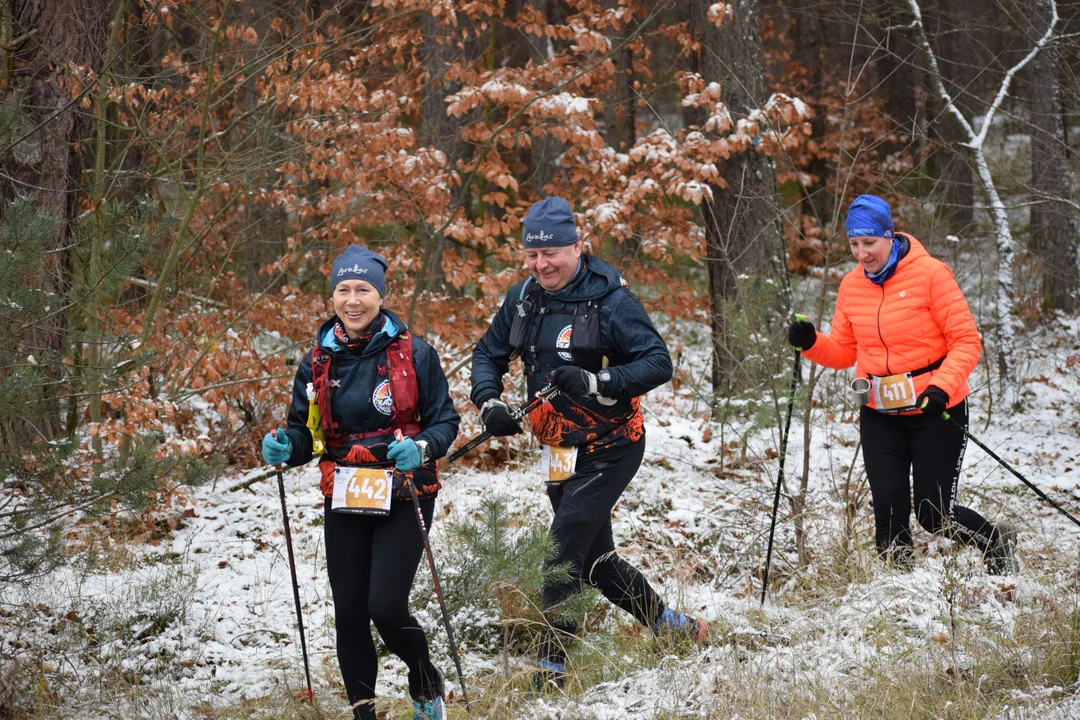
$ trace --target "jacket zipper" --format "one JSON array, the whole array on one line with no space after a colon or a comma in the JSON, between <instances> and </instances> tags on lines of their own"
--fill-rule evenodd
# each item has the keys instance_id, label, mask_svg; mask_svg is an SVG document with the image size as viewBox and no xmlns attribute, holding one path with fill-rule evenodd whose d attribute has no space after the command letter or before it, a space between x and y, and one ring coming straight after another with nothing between
<instances>
[{"instance_id":1,"label":"jacket zipper","mask_svg":"<svg viewBox=\"0 0 1080 720\"><path fill-rule=\"evenodd\" d=\"M884 283L880 286L882 294L877 313L877 317L876 320L879 339L884 347L886 355L886 372L889 376L892 374L889 365L889 350L882 335L880 319L885 297Z\"/></svg>"}]
</instances>

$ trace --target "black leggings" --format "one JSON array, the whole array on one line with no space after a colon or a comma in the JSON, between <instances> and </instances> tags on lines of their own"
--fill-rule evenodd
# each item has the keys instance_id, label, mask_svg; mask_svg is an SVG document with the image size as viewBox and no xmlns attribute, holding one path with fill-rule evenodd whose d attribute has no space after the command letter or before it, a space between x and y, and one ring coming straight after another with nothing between
<instances>
[{"instance_id":1,"label":"black leggings","mask_svg":"<svg viewBox=\"0 0 1080 720\"><path fill-rule=\"evenodd\" d=\"M394 501L389 517L374 517L332 512L330 498L325 501L325 538L328 573L334 601L338 656L349 704L374 699L378 666L376 651L370 628L373 621L384 642L409 668L409 687L412 697L434 697L437 693L437 672L431 662L425 633L409 611L409 593L424 548L412 502ZM429 530L434 508L434 497L419 500L425 522ZM355 718L374 717L373 706L369 703L356 708Z\"/></svg>"},{"instance_id":2,"label":"black leggings","mask_svg":"<svg viewBox=\"0 0 1080 720\"><path fill-rule=\"evenodd\" d=\"M882 556L894 551L899 559L909 559L913 543L910 527L911 499L913 490L916 517L923 528L932 533L947 531L954 537L985 552L997 541L997 528L972 509L954 504L966 443L966 435L957 425L945 419L923 415L888 415L863 405L859 416L863 456L874 505L876 546ZM965 429L969 420L966 400L947 410L952 418Z\"/></svg>"},{"instance_id":3,"label":"black leggings","mask_svg":"<svg viewBox=\"0 0 1080 720\"><path fill-rule=\"evenodd\" d=\"M579 455L575 474L571 479L557 485L550 485L547 491L555 514L550 531L557 545L557 553L548 565L569 564L572 579L569 583L545 586L543 596L545 612L551 611L558 603L576 593L587 583L597 588L614 604L632 615L642 624L652 627L663 608L663 601L638 570L616 554L610 512L637 471L644 456L645 440L641 439L632 445ZM541 639L540 658L565 662L565 652L577 628L572 624L553 621Z\"/></svg>"}]
</instances>

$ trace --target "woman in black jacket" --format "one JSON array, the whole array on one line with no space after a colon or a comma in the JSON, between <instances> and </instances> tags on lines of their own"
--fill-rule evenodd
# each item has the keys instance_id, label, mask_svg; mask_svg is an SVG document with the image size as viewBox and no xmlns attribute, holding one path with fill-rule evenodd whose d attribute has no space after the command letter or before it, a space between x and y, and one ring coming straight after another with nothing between
<instances>
[{"instance_id":1,"label":"woman in black jacket","mask_svg":"<svg viewBox=\"0 0 1080 720\"><path fill-rule=\"evenodd\" d=\"M369 625L374 622L384 642L409 668L409 686L415 709L414 720L445 719L443 677L430 661L426 636L408 609L409 595L424 546L406 484L416 486L425 523L430 526L439 485L435 460L445 454L458 434L459 417L449 396L447 381L434 348L410 334L401 319L384 308L386 260L364 247L352 245L335 260L331 279L334 316L320 327L315 348L304 356L296 375L286 429L266 434L261 450L268 464L303 465L320 454L321 490L325 498L325 538L328 574L334 600L338 655L347 695L356 720L375 718L374 703L378 661ZM394 464L392 471L354 466L374 463Z\"/></svg>"}]
</instances>

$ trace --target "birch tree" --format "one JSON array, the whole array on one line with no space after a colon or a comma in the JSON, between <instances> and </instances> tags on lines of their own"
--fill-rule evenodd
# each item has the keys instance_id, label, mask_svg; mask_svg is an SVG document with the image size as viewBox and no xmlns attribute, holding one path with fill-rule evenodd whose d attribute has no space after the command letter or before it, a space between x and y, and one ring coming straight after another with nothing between
<instances>
[{"instance_id":1,"label":"birch tree","mask_svg":"<svg viewBox=\"0 0 1080 720\"><path fill-rule=\"evenodd\" d=\"M962 138L958 144L969 152L975 167L979 183L989 205L999 262L997 277L996 310L997 316L996 360L1003 388L1012 392L1018 388L1015 336L1016 314L1013 279L1015 256L1015 242L1006 207L999 193L987 160L985 146L996 116L1008 96L1016 76L1055 38L1059 21L1056 0L1048 0L1050 18L1045 31L1023 58L1006 72L989 107L979 123L962 112L944 82L937 56L931 46L925 26L919 0L908 0L913 18L911 27L925 56L932 85L944 107L943 112L948 114L959 128Z\"/></svg>"}]
</instances>

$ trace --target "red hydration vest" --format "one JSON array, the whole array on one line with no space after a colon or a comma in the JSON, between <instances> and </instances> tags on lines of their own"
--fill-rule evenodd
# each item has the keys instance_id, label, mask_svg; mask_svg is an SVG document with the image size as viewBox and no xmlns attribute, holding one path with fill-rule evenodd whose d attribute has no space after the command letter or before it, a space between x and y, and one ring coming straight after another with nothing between
<instances>
[{"instance_id":1,"label":"red hydration vest","mask_svg":"<svg viewBox=\"0 0 1080 720\"><path fill-rule=\"evenodd\" d=\"M332 355L317 344L312 351L312 380L322 426L328 447L338 447L349 441L366 439L399 430L407 437L414 437L422 430L417 418L419 399L419 388L413 361L411 336L407 331L392 340L386 350L387 364L379 368L379 375L389 375L392 404L390 427L368 432L343 435L338 432L338 425L333 419L331 409L329 373Z\"/></svg>"},{"instance_id":2,"label":"red hydration vest","mask_svg":"<svg viewBox=\"0 0 1080 720\"><path fill-rule=\"evenodd\" d=\"M417 419L419 400L419 386L413 362L411 335L407 331L391 341L386 350L387 364L379 369L379 375L389 375L392 403L390 427L378 430L346 435L339 433L331 412L329 371L332 356L317 344L312 351L312 384L316 393L316 402L320 415L320 423L328 447L335 448L354 440L361 440L391 433L398 429L407 437L415 437L422 429ZM325 497L331 497L333 490L335 460L325 459L319 463L321 473L320 490ZM345 462L375 462L375 457L363 444L356 444L350 450ZM430 484L418 484L417 490L422 496L437 492L440 488L436 465L432 463ZM412 483L415 470L404 474L404 482Z\"/></svg>"}]
</instances>

